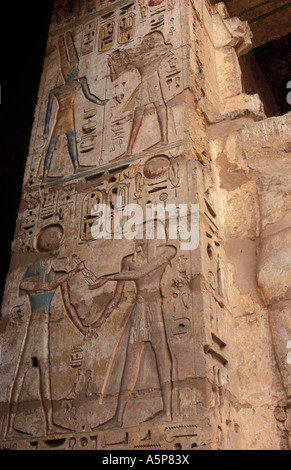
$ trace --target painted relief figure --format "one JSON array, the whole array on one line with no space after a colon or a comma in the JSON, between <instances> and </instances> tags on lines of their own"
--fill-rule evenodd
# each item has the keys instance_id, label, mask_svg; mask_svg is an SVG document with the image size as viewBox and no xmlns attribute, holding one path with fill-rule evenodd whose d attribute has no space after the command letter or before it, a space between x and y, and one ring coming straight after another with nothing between
<instances>
[{"instance_id":1,"label":"painted relief figure","mask_svg":"<svg viewBox=\"0 0 291 470\"><path fill-rule=\"evenodd\" d=\"M137 381L143 353L146 343L150 343L155 355L163 403L163 408L157 417L170 422L172 414L172 360L167 339L164 317L161 290L161 281L167 267L176 255L176 248L167 244L166 240L147 240L144 232L141 238L135 240L135 252L123 258L120 273L111 275L103 276L95 286L97 288L109 281L117 281L114 297L94 326L99 328L112 313L121 300L126 281L134 281L136 288L136 297L135 304L130 317L130 329L125 364L122 377L117 407L114 417L101 425L97 429L121 427L123 423L123 417L126 405L131 396Z\"/></svg>"},{"instance_id":2,"label":"painted relief figure","mask_svg":"<svg viewBox=\"0 0 291 470\"><path fill-rule=\"evenodd\" d=\"M46 435L56 432L64 432L65 428L54 424L52 403L50 369L50 349L49 338L50 332L51 306L57 287L61 288L64 305L69 318L80 332L85 335L86 329L81 322L74 307L70 302L69 279L84 269L84 265L80 262L76 268L68 273L64 272L55 272L52 267L52 257L56 255L63 235L62 227L58 225L43 228L36 241L38 251L50 256L36 262L27 269L20 284L20 293L28 295L31 309L20 353L20 358L11 390L9 414L8 418L7 437L13 436L16 431L14 427L19 399L27 372L32 368L37 368L39 375L39 387L41 400L45 418Z\"/></svg>"},{"instance_id":3,"label":"painted relief figure","mask_svg":"<svg viewBox=\"0 0 291 470\"><path fill-rule=\"evenodd\" d=\"M161 87L159 72L159 68L163 60L170 55L171 45L166 43L164 38L161 32L156 31L146 35L139 46L132 49L122 50L117 50L113 52L109 59L110 72L112 81L116 80L121 74L131 69L137 69L140 75L141 81L139 85L134 91L124 107L122 111L133 111L134 115L127 148L126 153L114 159L117 160L125 157L131 155L142 123L146 107L153 104L156 110L160 134L160 141L157 145L168 144L168 118L167 109Z\"/></svg>"},{"instance_id":4,"label":"painted relief figure","mask_svg":"<svg viewBox=\"0 0 291 470\"><path fill-rule=\"evenodd\" d=\"M44 136L48 135L53 103L56 97L58 108L55 124L54 124L47 151L45 157L42 175L44 182L58 177L49 175L53 154L59 136L65 134L67 138L69 154L74 168L74 173L78 173L94 167L79 165L74 115L74 103L77 93L81 89L85 97L91 102L100 105L105 105L108 100L102 100L90 93L89 86L86 77L78 78L79 69L78 68L79 61L71 33L69 32L64 36L60 36L58 43L59 56L60 62L60 69L65 83L50 91L45 121Z\"/></svg>"}]
</instances>

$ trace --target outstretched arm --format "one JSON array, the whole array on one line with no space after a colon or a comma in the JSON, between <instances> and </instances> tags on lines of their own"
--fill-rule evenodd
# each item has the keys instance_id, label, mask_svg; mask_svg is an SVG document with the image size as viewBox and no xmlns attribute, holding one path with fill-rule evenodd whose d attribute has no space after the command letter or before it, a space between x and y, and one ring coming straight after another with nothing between
<instances>
[{"instance_id":1,"label":"outstretched arm","mask_svg":"<svg viewBox=\"0 0 291 470\"><path fill-rule=\"evenodd\" d=\"M144 266L133 271L121 272L115 275L111 275L103 276L103 278L108 280L125 281L136 281L142 278L156 270L165 264L168 264L172 258L176 255L176 251L177 251L175 247L169 247L161 255L151 262L150 262Z\"/></svg>"},{"instance_id":2,"label":"outstretched arm","mask_svg":"<svg viewBox=\"0 0 291 470\"><path fill-rule=\"evenodd\" d=\"M61 288L62 296L65 308L67 313L69 317L72 322L80 332L84 335L88 332L89 328L84 326L81 321L75 308L71 302L70 293L68 283L67 281L62 283Z\"/></svg>"},{"instance_id":3,"label":"outstretched arm","mask_svg":"<svg viewBox=\"0 0 291 470\"><path fill-rule=\"evenodd\" d=\"M125 283L124 281L119 281L117 284L114 295L113 299L111 300L97 321L91 325L91 327L96 328L98 328L102 326L102 325L115 309L118 305L122 296L123 291Z\"/></svg>"},{"instance_id":4,"label":"outstretched arm","mask_svg":"<svg viewBox=\"0 0 291 470\"><path fill-rule=\"evenodd\" d=\"M45 121L44 135L48 135L49 131L49 124L50 122L52 109L54 97L54 93L52 90L49 95L49 97L46 114Z\"/></svg>"},{"instance_id":5,"label":"outstretched arm","mask_svg":"<svg viewBox=\"0 0 291 470\"><path fill-rule=\"evenodd\" d=\"M118 305L121 299L125 284L125 281L121 280L122 281L118 281L116 287L113 298L109 303L97 321L91 325L94 328L99 328L111 314L115 309ZM122 262L121 271L121 273L128 271L128 262L127 258L124 258ZM99 287L108 281L106 279L102 284L102 282L97 283L96 287Z\"/></svg>"},{"instance_id":6,"label":"outstretched arm","mask_svg":"<svg viewBox=\"0 0 291 470\"><path fill-rule=\"evenodd\" d=\"M96 96L92 94L91 94L87 80L84 76L83 78L80 79L80 81L84 95L88 100L96 104L100 105L104 105L109 101L108 99L102 100Z\"/></svg>"}]
</instances>

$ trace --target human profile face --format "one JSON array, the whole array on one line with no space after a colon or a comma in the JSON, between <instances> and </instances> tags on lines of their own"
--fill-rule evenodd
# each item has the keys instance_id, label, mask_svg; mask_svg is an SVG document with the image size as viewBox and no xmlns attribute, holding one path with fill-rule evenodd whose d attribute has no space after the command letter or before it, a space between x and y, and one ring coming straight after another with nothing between
<instances>
[{"instance_id":1,"label":"human profile face","mask_svg":"<svg viewBox=\"0 0 291 470\"><path fill-rule=\"evenodd\" d=\"M68 84L72 83L72 81L76 78L77 78L79 72L78 68L76 68L72 70L67 76L66 80L66 84Z\"/></svg>"}]
</instances>

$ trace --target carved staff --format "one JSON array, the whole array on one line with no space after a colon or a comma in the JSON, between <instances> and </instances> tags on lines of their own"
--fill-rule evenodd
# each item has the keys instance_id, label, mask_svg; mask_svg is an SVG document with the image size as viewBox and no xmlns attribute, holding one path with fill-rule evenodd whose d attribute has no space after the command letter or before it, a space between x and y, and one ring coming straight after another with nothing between
<instances>
[{"instance_id":1,"label":"carved staff","mask_svg":"<svg viewBox=\"0 0 291 470\"><path fill-rule=\"evenodd\" d=\"M91 286L95 285L97 282L99 278L91 271L85 266L85 262L84 265L85 267L86 268L81 271L87 283ZM73 255L75 265L79 265L81 262L80 258L76 255Z\"/></svg>"}]
</instances>

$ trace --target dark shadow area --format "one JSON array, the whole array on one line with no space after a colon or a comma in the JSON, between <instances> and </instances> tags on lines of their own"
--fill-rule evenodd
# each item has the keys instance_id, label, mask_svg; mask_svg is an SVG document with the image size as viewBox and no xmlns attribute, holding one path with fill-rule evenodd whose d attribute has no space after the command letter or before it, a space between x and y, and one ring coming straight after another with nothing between
<instances>
[{"instance_id":1,"label":"dark shadow area","mask_svg":"<svg viewBox=\"0 0 291 470\"><path fill-rule=\"evenodd\" d=\"M287 35L274 40L252 50L251 52L240 58L240 62L243 76L243 82L245 93L250 94L258 93L265 107L265 112L268 117L275 116L279 116L291 111L291 106L287 101L287 96L288 92L287 85L291 78L291 33Z\"/></svg>"},{"instance_id":2,"label":"dark shadow area","mask_svg":"<svg viewBox=\"0 0 291 470\"><path fill-rule=\"evenodd\" d=\"M1 9L1 71L0 80L1 90L0 123L1 140L0 151L1 224L1 260L0 287L1 305L3 296L5 281L9 267L11 254L11 246L14 236L15 224L20 203L24 170L29 146L30 136L34 115L34 109L36 105L38 89L46 50L46 46L53 2L49 0L45 0L41 2L12 2Z\"/></svg>"}]
</instances>

